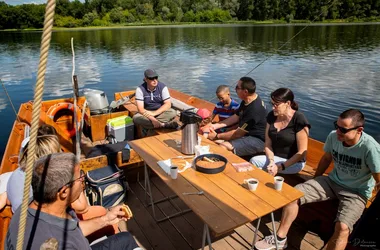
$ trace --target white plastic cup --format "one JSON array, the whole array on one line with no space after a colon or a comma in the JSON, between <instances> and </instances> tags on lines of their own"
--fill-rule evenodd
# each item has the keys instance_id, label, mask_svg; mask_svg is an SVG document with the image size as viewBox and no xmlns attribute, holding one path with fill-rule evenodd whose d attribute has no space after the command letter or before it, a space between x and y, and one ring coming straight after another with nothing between
<instances>
[{"instance_id":1,"label":"white plastic cup","mask_svg":"<svg viewBox=\"0 0 380 250\"><path fill-rule=\"evenodd\" d=\"M282 189L283 184L284 180L284 178L280 176L276 176L275 178L274 176L274 186L276 190L281 191Z\"/></svg>"},{"instance_id":2,"label":"white plastic cup","mask_svg":"<svg viewBox=\"0 0 380 250\"><path fill-rule=\"evenodd\" d=\"M247 184L249 190L251 191L255 191L257 188L259 184L259 180L258 180L254 178L250 178L250 179L243 180L245 181L243 182Z\"/></svg>"},{"instance_id":3,"label":"white plastic cup","mask_svg":"<svg viewBox=\"0 0 380 250\"><path fill-rule=\"evenodd\" d=\"M178 175L178 167L174 165L172 165L170 169L170 174L172 179L177 179Z\"/></svg>"}]
</instances>

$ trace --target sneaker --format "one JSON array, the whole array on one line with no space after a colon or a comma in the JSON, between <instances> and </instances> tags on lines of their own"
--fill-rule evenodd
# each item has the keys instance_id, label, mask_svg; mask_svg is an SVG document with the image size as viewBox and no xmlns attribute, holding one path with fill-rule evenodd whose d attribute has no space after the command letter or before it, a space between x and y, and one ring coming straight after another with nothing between
<instances>
[{"instance_id":1,"label":"sneaker","mask_svg":"<svg viewBox=\"0 0 380 250\"><path fill-rule=\"evenodd\" d=\"M269 235L271 236L266 236L263 240L256 242L255 247L258 250L267 250L276 249L276 247L274 235ZM278 240L278 245L279 249L285 249L287 246L287 239L286 237L283 241Z\"/></svg>"},{"instance_id":2,"label":"sneaker","mask_svg":"<svg viewBox=\"0 0 380 250\"><path fill-rule=\"evenodd\" d=\"M179 125L178 124L176 121L172 121L170 122L164 123L164 124L163 128L168 129L177 129Z\"/></svg>"}]
</instances>

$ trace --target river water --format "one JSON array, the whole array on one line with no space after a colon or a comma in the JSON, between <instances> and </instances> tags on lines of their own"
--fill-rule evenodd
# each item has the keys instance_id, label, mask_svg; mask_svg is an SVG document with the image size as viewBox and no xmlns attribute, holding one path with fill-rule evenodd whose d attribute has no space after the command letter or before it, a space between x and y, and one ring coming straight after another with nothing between
<instances>
[{"instance_id":1,"label":"river water","mask_svg":"<svg viewBox=\"0 0 380 250\"><path fill-rule=\"evenodd\" d=\"M249 25L207 26L146 27L92 30L58 31L53 33L49 55L46 77L44 100L72 96L71 83L72 59L70 39L74 38L76 58L76 72L78 76L80 88L103 89L111 102L114 92L133 89L143 81L143 71L147 68L155 68L160 75L159 79L170 87L201 98L215 102L215 90L218 85L223 84L231 85L258 65L263 63L248 75L257 81L257 92L269 104L269 93L279 87L288 87L294 91L296 99L312 126L310 134L313 138L324 141L333 127L333 123L341 112L349 108L358 108L364 112L367 122L364 130L380 141L379 123L380 111L380 24L368 24L364 25L318 25L307 27L301 25L281 26L253 26ZM17 111L21 103L33 99L33 89L35 84L39 59L41 32L0 32L0 76ZM0 156L4 151L15 116L5 92L0 89ZM302 32L288 43L286 42L303 29ZM237 93L231 88L234 97Z\"/></svg>"}]
</instances>

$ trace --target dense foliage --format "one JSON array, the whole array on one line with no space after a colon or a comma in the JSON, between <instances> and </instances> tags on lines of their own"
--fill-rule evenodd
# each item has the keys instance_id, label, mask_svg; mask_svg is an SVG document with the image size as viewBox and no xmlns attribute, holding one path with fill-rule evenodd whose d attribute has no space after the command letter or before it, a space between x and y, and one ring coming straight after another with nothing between
<instances>
[{"instance_id":1,"label":"dense foliage","mask_svg":"<svg viewBox=\"0 0 380 250\"><path fill-rule=\"evenodd\" d=\"M288 22L295 20L308 20L323 21L327 19L345 19L349 21L363 20L367 21L376 20L380 15L380 0L324 0L320 1L312 0L86 0L82 2L78 0L57 0L55 26L62 27L97 26L103 26L115 24L140 23L181 22L226 22L236 20L280 20ZM45 4L26 4L15 6L0 2L0 29L42 28L43 23Z\"/></svg>"}]
</instances>

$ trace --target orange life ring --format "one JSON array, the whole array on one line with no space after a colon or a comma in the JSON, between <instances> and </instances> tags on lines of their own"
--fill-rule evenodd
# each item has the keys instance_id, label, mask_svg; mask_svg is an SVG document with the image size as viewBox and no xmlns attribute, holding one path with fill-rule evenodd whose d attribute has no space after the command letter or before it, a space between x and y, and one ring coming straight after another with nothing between
<instances>
[{"instance_id":1,"label":"orange life ring","mask_svg":"<svg viewBox=\"0 0 380 250\"><path fill-rule=\"evenodd\" d=\"M47 116L51 118L54 121L56 115L59 111L64 110L69 110L73 112L74 115L74 104L67 102L61 102L63 103L58 103L50 107L47 112ZM71 137L75 136L76 132L76 127L74 123L73 128L65 132ZM76 111L77 117L77 121L81 121L81 111L79 107L77 105Z\"/></svg>"}]
</instances>

